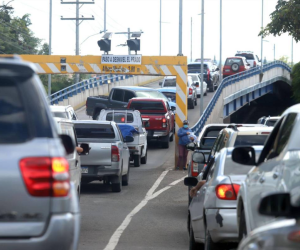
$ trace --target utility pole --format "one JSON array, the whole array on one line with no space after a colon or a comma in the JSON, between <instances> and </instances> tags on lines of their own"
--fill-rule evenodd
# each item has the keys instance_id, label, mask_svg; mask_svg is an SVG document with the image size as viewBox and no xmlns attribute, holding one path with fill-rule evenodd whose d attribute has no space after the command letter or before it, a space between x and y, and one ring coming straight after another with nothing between
<instances>
[{"instance_id":1,"label":"utility pole","mask_svg":"<svg viewBox=\"0 0 300 250\"><path fill-rule=\"evenodd\" d=\"M51 55L52 51L51 52L52 40L52 0L50 0L49 17L49 55ZM48 77L48 96L50 102L51 90L51 74L49 74Z\"/></svg>"},{"instance_id":2,"label":"utility pole","mask_svg":"<svg viewBox=\"0 0 300 250\"><path fill-rule=\"evenodd\" d=\"M179 0L179 51L178 56L183 56L182 51L182 0Z\"/></svg>"},{"instance_id":3,"label":"utility pole","mask_svg":"<svg viewBox=\"0 0 300 250\"><path fill-rule=\"evenodd\" d=\"M191 63L192 61L192 16L191 18Z\"/></svg>"},{"instance_id":4,"label":"utility pole","mask_svg":"<svg viewBox=\"0 0 300 250\"><path fill-rule=\"evenodd\" d=\"M219 73L220 77L220 82L222 82L222 0L220 0L220 56L219 69L220 75Z\"/></svg>"},{"instance_id":5,"label":"utility pole","mask_svg":"<svg viewBox=\"0 0 300 250\"><path fill-rule=\"evenodd\" d=\"M104 32L106 32L106 0L104 0Z\"/></svg>"},{"instance_id":6,"label":"utility pole","mask_svg":"<svg viewBox=\"0 0 300 250\"><path fill-rule=\"evenodd\" d=\"M263 35L261 35L261 74L263 74ZM263 28L263 16L264 10L263 12L264 8L264 0L262 0L262 12L261 16L262 14L261 19L261 31Z\"/></svg>"},{"instance_id":7,"label":"utility pole","mask_svg":"<svg viewBox=\"0 0 300 250\"><path fill-rule=\"evenodd\" d=\"M159 33L160 33L159 36L160 37L159 40L160 38L159 43L159 54L161 57L161 30L162 26L161 28L162 20L162 0L160 0L160 18Z\"/></svg>"},{"instance_id":8,"label":"utility pole","mask_svg":"<svg viewBox=\"0 0 300 250\"><path fill-rule=\"evenodd\" d=\"M82 16L83 17L79 17L79 11L81 7L85 4L92 4L96 3L94 1L92 2L83 1L81 2L78 0L74 1L76 2L65 2L61 1L61 4L76 4L76 17L74 18L65 18L61 17L61 20L75 20L76 22L76 55L79 55L79 25L85 20L95 20L94 16L90 17L91 18L86 18ZM79 82L79 74L76 74L76 78L75 81L76 83ZM81 5L81 6L78 5L82 4ZM79 22L80 21L82 22Z\"/></svg>"},{"instance_id":9,"label":"utility pole","mask_svg":"<svg viewBox=\"0 0 300 250\"><path fill-rule=\"evenodd\" d=\"M128 41L130 38L130 28L128 28ZM130 56L131 52L129 46L128 47L128 53Z\"/></svg>"},{"instance_id":10,"label":"utility pole","mask_svg":"<svg viewBox=\"0 0 300 250\"><path fill-rule=\"evenodd\" d=\"M200 91L201 95L200 104L200 117L202 116L203 112L203 101L204 97L203 92L203 87L204 69L204 0L202 0L202 4L201 23L201 83L200 87L201 87ZM214 86L211 87L214 88Z\"/></svg>"}]
</instances>

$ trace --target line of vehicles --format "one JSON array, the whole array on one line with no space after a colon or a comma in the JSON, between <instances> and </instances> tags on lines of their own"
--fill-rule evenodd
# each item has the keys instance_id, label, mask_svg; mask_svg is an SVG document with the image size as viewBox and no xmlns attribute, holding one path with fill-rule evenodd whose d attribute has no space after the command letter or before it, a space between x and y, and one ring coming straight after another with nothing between
<instances>
[{"instance_id":1,"label":"line of vehicles","mask_svg":"<svg viewBox=\"0 0 300 250\"><path fill-rule=\"evenodd\" d=\"M295 105L288 109L279 117L261 117L256 124L210 124L205 126L199 136L196 144L192 143L187 146L189 151L188 160L188 176L184 181L189 191L189 203L187 224L190 238L189 249L232 249L239 245L238 250L267 249L300 249L300 225L299 221L300 215L300 160L299 155L300 146L298 137L300 130L300 105ZM191 188L197 191L195 196L190 197Z\"/></svg>"}]
</instances>

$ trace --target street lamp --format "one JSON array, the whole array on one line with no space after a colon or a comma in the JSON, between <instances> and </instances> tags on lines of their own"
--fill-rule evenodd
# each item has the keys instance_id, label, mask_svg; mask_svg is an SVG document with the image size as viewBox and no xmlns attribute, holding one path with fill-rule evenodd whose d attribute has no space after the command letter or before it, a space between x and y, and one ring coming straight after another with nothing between
<instances>
[{"instance_id":1,"label":"street lamp","mask_svg":"<svg viewBox=\"0 0 300 250\"><path fill-rule=\"evenodd\" d=\"M263 74L263 33L261 36L261 74ZM264 0L262 0L262 7L261 22L261 31L263 28L263 14L264 12L263 13L264 8L263 10L264 6Z\"/></svg>"},{"instance_id":2,"label":"street lamp","mask_svg":"<svg viewBox=\"0 0 300 250\"><path fill-rule=\"evenodd\" d=\"M201 19L202 19L201 22L201 86L200 92L201 96L200 103L200 117L202 116L203 112L203 91L204 67L204 33L204 0L202 0L202 4Z\"/></svg>"}]
</instances>

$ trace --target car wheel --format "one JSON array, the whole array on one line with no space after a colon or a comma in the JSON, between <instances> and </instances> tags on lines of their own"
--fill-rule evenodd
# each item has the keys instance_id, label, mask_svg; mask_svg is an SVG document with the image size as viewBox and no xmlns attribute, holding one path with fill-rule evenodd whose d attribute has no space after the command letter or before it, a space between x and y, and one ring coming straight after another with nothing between
<instances>
[{"instance_id":1,"label":"car wheel","mask_svg":"<svg viewBox=\"0 0 300 250\"><path fill-rule=\"evenodd\" d=\"M195 106L194 103L193 99L190 105L189 104L190 109L194 109Z\"/></svg>"},{"instance_id":2,"label":"car wheel","mask_svg":"<svg viewBox=\"0 0 300 250\"><path fill-rule=\"evenodd\" d=\"M112 192L121 192L122 188L122 169L119 178L118 176L118 181L117 183L113 183L111 187L112 188Z\"/></svg>"},{"instance_id":3,"label":"car wheel","mask_svg":"<svg viewBox=\"0 0 300 250\"><path fill-rule=\"evenodd\" d=\"M197 95L197 98L200 98L201 96L201 94Z\"/></svg>"},{"instance_id":4,"label":"car wheel","mask_svg":"<svg viewBox=\"0 0 300 250\"><path fill-rule=\"evenodd\" d=\"M211 238L209 231L206 226L205 229L205 246L204 250L216 250L221 249L223 248L219 248L218 244L214 243Z\"/></svg>"},{"instance_id":5,"label":"car wheel","mask_svg":"<svg viewBox=\"0 0 300 250\"><path fill-rule=\"evenodd\" d=\"M231 66L231 70L234 72L238 72L240 67L239 64L235 63L234 62Z\"/></svg>"},{"instance_id":6,"label":"car wheel","mask_svg":"<svg viewBox=\"0 0 300 250\"><path fill-rule=\"evenodd\" d=\"M141 155L134 155L133 159L134 157L134 167L140 167L141 161Z\"/></svg>"},{"instance_id":7,"label":"car wheel","mask_svg":"<svg viewBox=\"0 0 300 250\"><path fill-rule=\"evenodd\" d=\"M162 143L162 147L167 149L168 147L169 149L169 145L170 139L169 138L169 134L163 138Z\"/></svg>"},{"instance_id":8,"label":"car wheel","mask_svg":"<svg viewBox=\"0 0 300 250\"><path fill-rule=\"evenodd\" d=\"M246 223L244 209L242 209L239 222L239 240L243 240L242 239L247 237L247 232Z\"/></svg>"},{"instance_id":9,"label":"car wheel","mask_svg":"<svg viewBox=\"0 0 300 250\"><path fill-rule=\"evenodd\" d=\"M207 89L206 92L205 91L204 96L207 96Z\"/></svg>"},{"instance_id":10,"label":"car wheel","mask_svg":"<svg viewBox=\"0 0 300 250\"><path fill-rule=\"evenodd\" d=\"M214 88L214 84L212 82L211 85L209 89L210 92L214 92L216 90Z\"/></svg>"},{"instance_id":11,"label":"car wheel","mask_svg":"<svg viewBox=\"0 0 300 250\"><path fill-rule=\"evenodd\" d=\"M172 133L171 137L169 139L170 142L173 142L174 138L174 133Z\"/></svg>"},{"instance_id":12,"label":"car wheel","mask_svg":"<svg viewBox=\"0 0 300 250\"><path fill-rule=\"evenodd\" d=\"M141 164L146 164L147 162L147 150L146 148L146 153L144 157L141 158Z\"/></svg>"},{"instance_id":13,"label":"car wheel","mask_svg":"<svg viewBox=\"0 0 300 250\"><path fill-rule=\"evenodd\" d=\"M124 186L128 186L129 182L129 178L130 168L130 161L128 161L128 171L126 175L122 176L122 185Z\"/></svg>"},{"instance_id":14,"label":"car wheel","mask_svg":"<svg viewBox=\"0 0 300 250\"><path fill-rule=\"evenodd\" d=\"M197 106L197 99L195 95L194 103L195 101L195 106Z\"/></svg>"},{"instance_id":15,"label":"car wheel","mask_svg":"<svg viewBox=\"0 0 300 250\"><path fill-rule=\"evenodd\" d=\"M194 236L193 230L190 222L190 227L189 242L189 250L201 250L203 249L203 245L201 244L196 242Z\"/></svg>"}]
</instances>

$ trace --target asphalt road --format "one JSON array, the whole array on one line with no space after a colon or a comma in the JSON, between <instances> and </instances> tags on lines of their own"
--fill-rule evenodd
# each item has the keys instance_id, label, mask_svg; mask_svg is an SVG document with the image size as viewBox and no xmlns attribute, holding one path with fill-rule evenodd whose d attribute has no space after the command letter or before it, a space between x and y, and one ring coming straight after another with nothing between
<instances>
[{"instance_id":1,"label":"asphalt road","mask_svg":"<svg viewBox=\"0 0 300 250\"><path fill-rule=\"evenodd\" d=\"M154 144L149 145L148 157L148 161L146 165L142 165L138 168L131 166L130 171L130 178L129 185L123 188L122 193L112 193L109 187L104 185L100 182L95 182L82 186L80 202L82 219L81 220L81 233L79 247L80 250L121 250L158 249L165 250L169 249L176 250L188 249L188 234L186 226L188 197L187 194L187 189L183 184L183 178L187 175L186 171L174 171L174 156L175 146L173 141L168 149L163 149ZM194 110L188 110L188 118L192 126L199 119L200 109L200 99L198 99L198 104ZM78 119L91 119L85 115L84 108L77 111ZM204 98L204 108L208 103L214 94L208 93ZM158 82L147 85L150 87L159 88Z\"/></svg>"}]
</instances>

